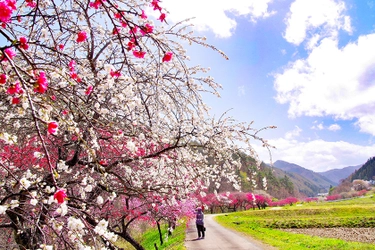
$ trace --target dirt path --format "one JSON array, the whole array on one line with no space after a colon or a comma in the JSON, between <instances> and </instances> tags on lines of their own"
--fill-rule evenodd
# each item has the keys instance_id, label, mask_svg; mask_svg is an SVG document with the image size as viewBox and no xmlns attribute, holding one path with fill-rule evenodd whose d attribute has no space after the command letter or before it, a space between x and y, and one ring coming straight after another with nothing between
<instances>
[{"instance_id":1,"label":"dirt path","mask_svg":"<svg viewBox=\"0 0 375 250\"><path fill-rule=\"evenodd\" d=\"M207 230L206 233L205 239L198 240L197 232L194 220L189 224L186 233L186 240L185 245L188 250L266 250L277 249L272 247L265 245L249 237L243 235L237 232L235 232L220 225L216 221L212 220L215 215L205 215L205 226Z\"/></svg>"}]
</instances>

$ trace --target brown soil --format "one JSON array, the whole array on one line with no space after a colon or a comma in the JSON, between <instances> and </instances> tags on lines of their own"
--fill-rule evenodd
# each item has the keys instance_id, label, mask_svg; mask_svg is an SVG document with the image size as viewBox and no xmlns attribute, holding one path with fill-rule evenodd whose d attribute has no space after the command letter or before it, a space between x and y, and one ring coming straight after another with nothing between
<instances>
[{"instance_id":1,"label":"brown soil","mask_svg":"<svg viewBox=\"0 0 375 250\"><path fill-rule=\"evenodd\" d=\"M283 231L295 233L302 234L312 235L320 237L333 238L341 239L347 241L352 241L375 244L375 228L310 228L308 229L283 229Z\"/></svg>"}]
</instances>

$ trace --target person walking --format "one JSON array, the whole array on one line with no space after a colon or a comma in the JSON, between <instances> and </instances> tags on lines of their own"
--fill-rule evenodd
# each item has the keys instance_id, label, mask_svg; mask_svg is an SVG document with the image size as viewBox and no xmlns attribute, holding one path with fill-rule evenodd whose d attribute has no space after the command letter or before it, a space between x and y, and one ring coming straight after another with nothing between
<instances>
[{"instance_id":1,"label":"person walking","mask_svg":"<svg viewBox=\"0 0 375 250\"><path fill-rule=\"evenodd\" d=\"M204 239L205 237L204 217L204 215L201 207L198 207L196 213L196 225L198 233L198 239Z\"/></svg>"}]
</instances>

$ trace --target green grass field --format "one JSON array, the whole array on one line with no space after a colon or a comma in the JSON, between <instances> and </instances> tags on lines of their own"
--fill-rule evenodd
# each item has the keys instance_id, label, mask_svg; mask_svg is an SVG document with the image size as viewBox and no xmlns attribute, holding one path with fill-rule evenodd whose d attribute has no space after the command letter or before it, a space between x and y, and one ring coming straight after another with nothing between
<instances>
[{"instance_id":1,"label":"green grass field","mask_svg":"<svg viewBox=\"0 0 375 250\"><path fill-rule=\"evenodd\" d=\"M154 243L159 250L184 250L186 249L184 245L185 238L186 222L185 220L180 220L176 228L171 236L168 236L167 227L166 225L161 225L161 228L163 240L163 244L161 246L160 242L158 230L156 226L150 227L143 233L139 234L136 238L146 250L155 250ZM122 248L126 250L132 250L135 248L128 243L124 241L117 241L117 246Z\"/></svg>"},{"instance_id":2,"label":"green grass field","mask_svg":"<svg viewBox=\"0 0 375 250\"><path fill-rule=\"evenodd\" d=\"M229 214L216 217L218 222L225 226L249 235L256 239L280 249L331 249L349 250L358 249L375 249L375 245L356 242L349 242L342 240L330 238L324 238L313 236L285 232L278 229L287 228L319 228L342 227L368 227L375 228L375 198L369 197L364 198L358 198L345 201L304 204L283 207L279 210L275 210L271 208L264 210L254 210Z\"/></svg>"},{"instance_id":3,"label":"green grass field","mask_svg":"<svg viewBox=\"0 0 375 250\"><path fill-rule=\"evenodd\" d=\"M264 210L251 210L223 215L216 216L216 219L220 224L246 234L252 237L276 248L284 250L324 249L331 250L375 250L375 245L371 244L356 242L352 242L330 238L325 238L300 234L291 233L279 230L285 228L321 228L344 227L366 227L375 228L375 197L368 196L363 198L358 198L342 201L331 202L307 203L290 206L286 206L279 209L271 208ZM137 237L140 241L143 247L148 250L155 250L154 244L156 243L159 250L185 250L184 244L186 225L185 221L180 221L178 226L172 236L166 237L167 233L167 229L166 225L162 225L164 244L160 245L159 235L156 227L150 227L142 234ZM134 249L130 244L119 242L119 247L126 249Z\"/></svg>"}]
</instances>

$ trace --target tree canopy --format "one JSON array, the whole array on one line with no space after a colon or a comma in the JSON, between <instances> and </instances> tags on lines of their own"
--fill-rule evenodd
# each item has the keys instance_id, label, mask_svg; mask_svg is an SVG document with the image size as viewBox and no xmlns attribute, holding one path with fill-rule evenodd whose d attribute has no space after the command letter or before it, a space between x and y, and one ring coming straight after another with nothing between
<instances>
[{"instance_id":1,"label":"tree canopy","mask_svg":"<svg viewBox=\"0 0 375 250\"><path fill-rule=\"evenodd\" d=\"M198 44L223 53L192 33L188 20L173 24L168 24L168 13L159 0L66 0L54 1L44 0L32 1L0 0L0 96L0 115L2 119L0 126L0 227L10 234L7 241L24 249L115 249L118 236L125 239L137 249L144 249L131 235L131 225L138 220L173 220L192 211L196 195L203 195L210 183L219 183L223 176L234 185L238 185L235 171L240 165L233 156L242 153L257 158L252 146L253 140L258 140L267 147L267 142L258 136L259 130L252 128L252 124L238 123L225 114L218 119L210 116L201 94L207 92L219 96L220 85L207 75L208 69L198 66L191 66L185 47L189 44Z\"/></svg>"}]
</instances>

